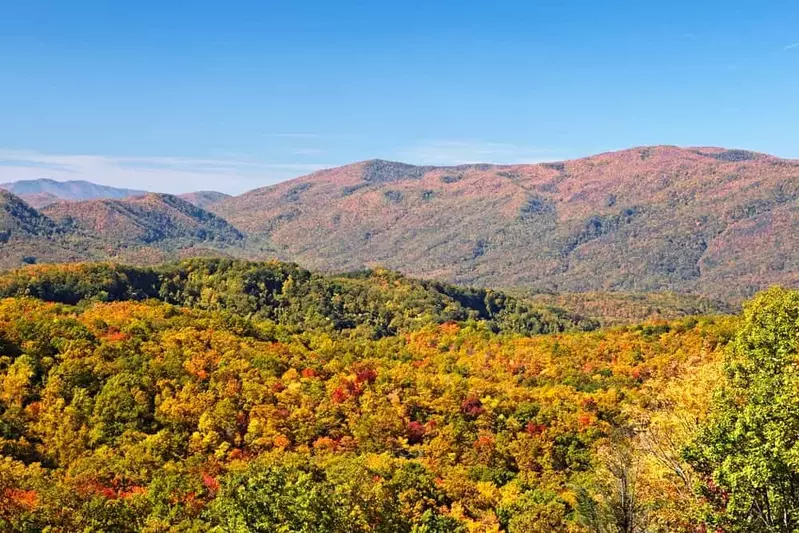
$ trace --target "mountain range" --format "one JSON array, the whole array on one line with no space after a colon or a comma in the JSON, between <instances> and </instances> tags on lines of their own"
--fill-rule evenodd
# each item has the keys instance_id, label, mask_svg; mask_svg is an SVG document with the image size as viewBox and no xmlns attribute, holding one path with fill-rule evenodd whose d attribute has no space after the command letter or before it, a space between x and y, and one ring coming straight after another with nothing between
<instances>
[{"instance_id":1,"label":"mountain range","mask_svg":"<svg viewBox=\"0 0 799 533\"><path fill-rule=\"evenodd\" d=\"M476 286L513 287L535 292L577 293L591 291L695 293L735 303L770 284L799 286L799 162L744 150L659 146L637 148L569 161L539 164L499 165L478 164L449 167L418 166L375 159L326 170L233 197L206 191L177 196L72 184L7 184L0 200L0 228L3 251L0 266L7 269L22 263L111 259L135 263L153 263L186 256L223 255L246 258L277 258L328 271L345 271L380 265L411 275ZM52 195L45 204L29 195Z\"/></svg>"}]
</instances>

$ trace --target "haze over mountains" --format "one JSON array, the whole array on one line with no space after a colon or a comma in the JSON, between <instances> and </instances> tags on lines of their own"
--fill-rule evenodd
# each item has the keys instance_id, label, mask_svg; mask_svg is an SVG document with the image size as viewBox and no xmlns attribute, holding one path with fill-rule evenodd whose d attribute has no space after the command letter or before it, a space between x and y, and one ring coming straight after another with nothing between
<instances>
[{"instance_id":1,"label":"haze over mountains","mask_svg":"<svg viewBox=\"0 0 799 533\"><path fill-rule=\"evenodd\" d=\"M0 189L4 189L20 197L34 207L43 207L60 200L78 201L102 198L113 198L117 199L146 194L146 191L132 189L111 187L82 180L59 181L44 178L32 180L24 180L8 183L0 184Z\"/></svg>"},{"instance_id":2,"label":"haze over mountains","mask_svg":"<svg viewBox=\"0 0 799 533\"><path fill-rule=\"evenodd\" d=\"M78 201L102 199L119 199L146 195L149 191L134 189L120 188L102 185L83 180L58 181L46 178L30 180L22 180L8 183L0 184L0 188L8 191L23 199L31 206L37 208L44 207L60 201ZM204 207L229 197L229 195L214 191L198 191L176 195L199 207Z\"/></svg>"},{"instance_id":3,"label":"haze over mountains","mask_svg":"<svg viewBox=\"0 0 799 533\"><path fill-rule=\"evenodd\" d=\"M233 197L207 191L176 197L129 190L125 197L91 196L92 200L52 203L38 212L6 192L2 196L3 268L26 263L110 258L137 263L149 263L177 257L220 254L251 258L274 257L329 271L351 270L379 264L411 275L465 284L563 292L600 291L687 291L735 302L771 284L799 285L799 248L794 238L799 232L799 162L741 150L660 146L633 149L565 162L529 165L470 165L454 167L417 166L374 160L323 171ZM3 187L21 195L48 194L72 201L50 187L30 188L14 184ZM88 189L82 186L76 195L86 197Z\"/></svg>"}]
</instances>

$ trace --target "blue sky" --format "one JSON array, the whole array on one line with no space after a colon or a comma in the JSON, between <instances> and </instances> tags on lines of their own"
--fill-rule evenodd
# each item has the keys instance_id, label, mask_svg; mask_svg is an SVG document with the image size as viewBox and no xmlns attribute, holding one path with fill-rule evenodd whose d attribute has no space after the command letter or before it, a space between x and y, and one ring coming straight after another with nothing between
<instances>
[{"instance_id":1,"label":"blue sky","mask_svg":"<svg viewBox=\"0 0 799 533\"><path fill-rule=\"evenodd\" d=\"M27 1L0 4L0 181L38 177L74 179L171 192L210 188L235 193L328 167L376 157L417 163L450 164L479 161L503 163L557 160L646 144L713 145L757 150L799 159L799 3L795 1L530 1L277 2Z\"/></svg>"}]
</instances>

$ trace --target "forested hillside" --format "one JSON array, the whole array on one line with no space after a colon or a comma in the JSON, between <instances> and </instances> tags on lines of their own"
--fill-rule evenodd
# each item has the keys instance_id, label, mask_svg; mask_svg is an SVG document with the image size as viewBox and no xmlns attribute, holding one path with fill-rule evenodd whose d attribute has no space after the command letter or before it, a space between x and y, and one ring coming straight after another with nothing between
<instances>
[{"instance_id":1,"label":"forested hillside","mask_svg":"<svg viewBox=\"0 0 799 533\"><path fill-rule=\"evenodd\" d=\"M219 217L178 197L164 194L147 194L120 199L106 199L75 202L54 202L37 211L17 196L0 189L0 256L0 269L4 270L24 264L109 260L141 264L156 264L185 257L206 256L250 255L245 249L245 237L241 232ZM253 255L263 254L262 248L251 246Z\"/></svg>"},{"instance_id":2,"label":"forested hillside","mask_svg":"<svg viewBox=\"0 0 799 533\"><path fill-rule=\"evenodd\" d=\"M159 194L75 202L52 202L49 196L28 198L41 207L37 216L53 221L58 231L44 234L20 231L18 221L0 218L0 233L14 237L0 244L0 270L35 263L108 260L149 265L191 257L209 256L291 261L331 273L383 267L409 275L451 283L543 293L675 293L736 306L756 292L776 284L799 288L799 248L792 236L799 233L799 162L742 150L657 146L631 149L569 161L530 165L470 165L450 167L417 166L377 159L325 170L233 197L206 191L177 196Z\"/></svg>"},{"instance_id":3,"label":"forested hillside","mask_svg":"<svg viewBox=\"0 0 799 533\"><path fill-rule=\"evenodd\" d=\"M375 160L322 171L270 187L257 189L212 205L212 210L249 235L267 239L278 256L315 268L342 271L376 264L417 276L431 277L456 283L500 287L525 287L547 292L621 291L630 292L679 291L736 302L775 283L799 286L799 249L789 236L799 233L799 162L741 150L658 146L633 149L562 162L532 165L467 165L456 167L418 166Z\"/></svg>"},{"instance_id":4,"label":"forested hillside","mask_svg":"<svg viewBox=\"0 0 799 533\"><path fill-rule=\"evenodd\" d=\"M387 270L366 271L337 276L328 276L308 271L292 264L275 262L261 263L221 259L193 259L157 267L135 267L100 263L63 266L46 265L26 268L0 276L0 296L32 296L48 301L75 304L83 300L114 301L157 299L171 304L233 313L241 316L272 320L293 330L355 331L373 337L390 335L427 325L452 321L481 323L494 332L534 334L596 328L599 321L544 304L535 305L497 291L461 288L436 282L411 279Z\"/></svg>"},{"instance_id":5,"label":"forested hillside","mask_svg":"<svg viewBox=\"0 0 799 533\"><path fill-rule=\"evenodd\" d=\"M173 531L420 532L793 531L799 517L798 470L792 458L799 425L794 395L799 319L799 293L774 289L749 302L742 316L693 317L592 331L568 312L539 308L502 294L412 280L384 270L330 278L287 264L194 260L153 269L104 265L40 266L13 272L0 278L0 375L0 531Z\"/></svg>"}]
</instances>

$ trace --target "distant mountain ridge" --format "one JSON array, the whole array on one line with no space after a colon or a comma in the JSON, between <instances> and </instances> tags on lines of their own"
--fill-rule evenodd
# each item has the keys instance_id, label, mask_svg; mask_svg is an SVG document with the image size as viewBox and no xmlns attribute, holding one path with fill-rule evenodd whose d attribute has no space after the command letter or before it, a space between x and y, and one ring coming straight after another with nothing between
<instances>
[{"instance_id":1,"label":"distant mountain ridge","mask_svg":"<svg viewBox=\"0 0 799 533\"><path fill-rule=\"evenodd\" d=\"M24 199L36 207L42 207L59 200L78 201L103 198L117 199L146 194L146 191L133 189L111 187L82 180L60 181L44 178L31 180L23 180L1 184L0 187Z\"/></svg>"},{"instance_id":2,"label":"distant mountain ridge","mask_svg":"<svg viewBox=\"0 0 799 533\"><path fill-rule=\"evenodd\" d=\"M120 199L146 195L149 191L134 189L111 187L83 180L59 181L45 178L29 180L22 180L0 184L0 189L6 190L16 195L35 208L42 208L60 201L68 201L72 202L101 199ZM177 196L198 207L204 208L230 197L230 195L215 191L196 191L177 195Z\"/></svg>"},{"instance_id":3,"label":"distant mountain ridge","mask_svg":"<svg viewBox=\"0 0 799 533\"><path fill-rule=\"evenodd\" d=\"M57 232L45 236L20 234L15 254L6 243L0 266L6 268L32 261L111 259L147 264L190 255L227 255L251 259L277 258L324 271L348 271L381 265L409 275L468 285L523 288L531 292L569 293L597 291L694 293L735 303L764 287L776 284L799 287L799 179L799 162L745 150L652 146L596 155L578 160L538 164L500 165L479 164L450 167L418 166L376 159L325 170L233 197L209 192L190 193L180 198L168 195L51 204L37 213L54 223ZM15 221L0 224L19 227Z\"/></svg>"}]
</instances>

